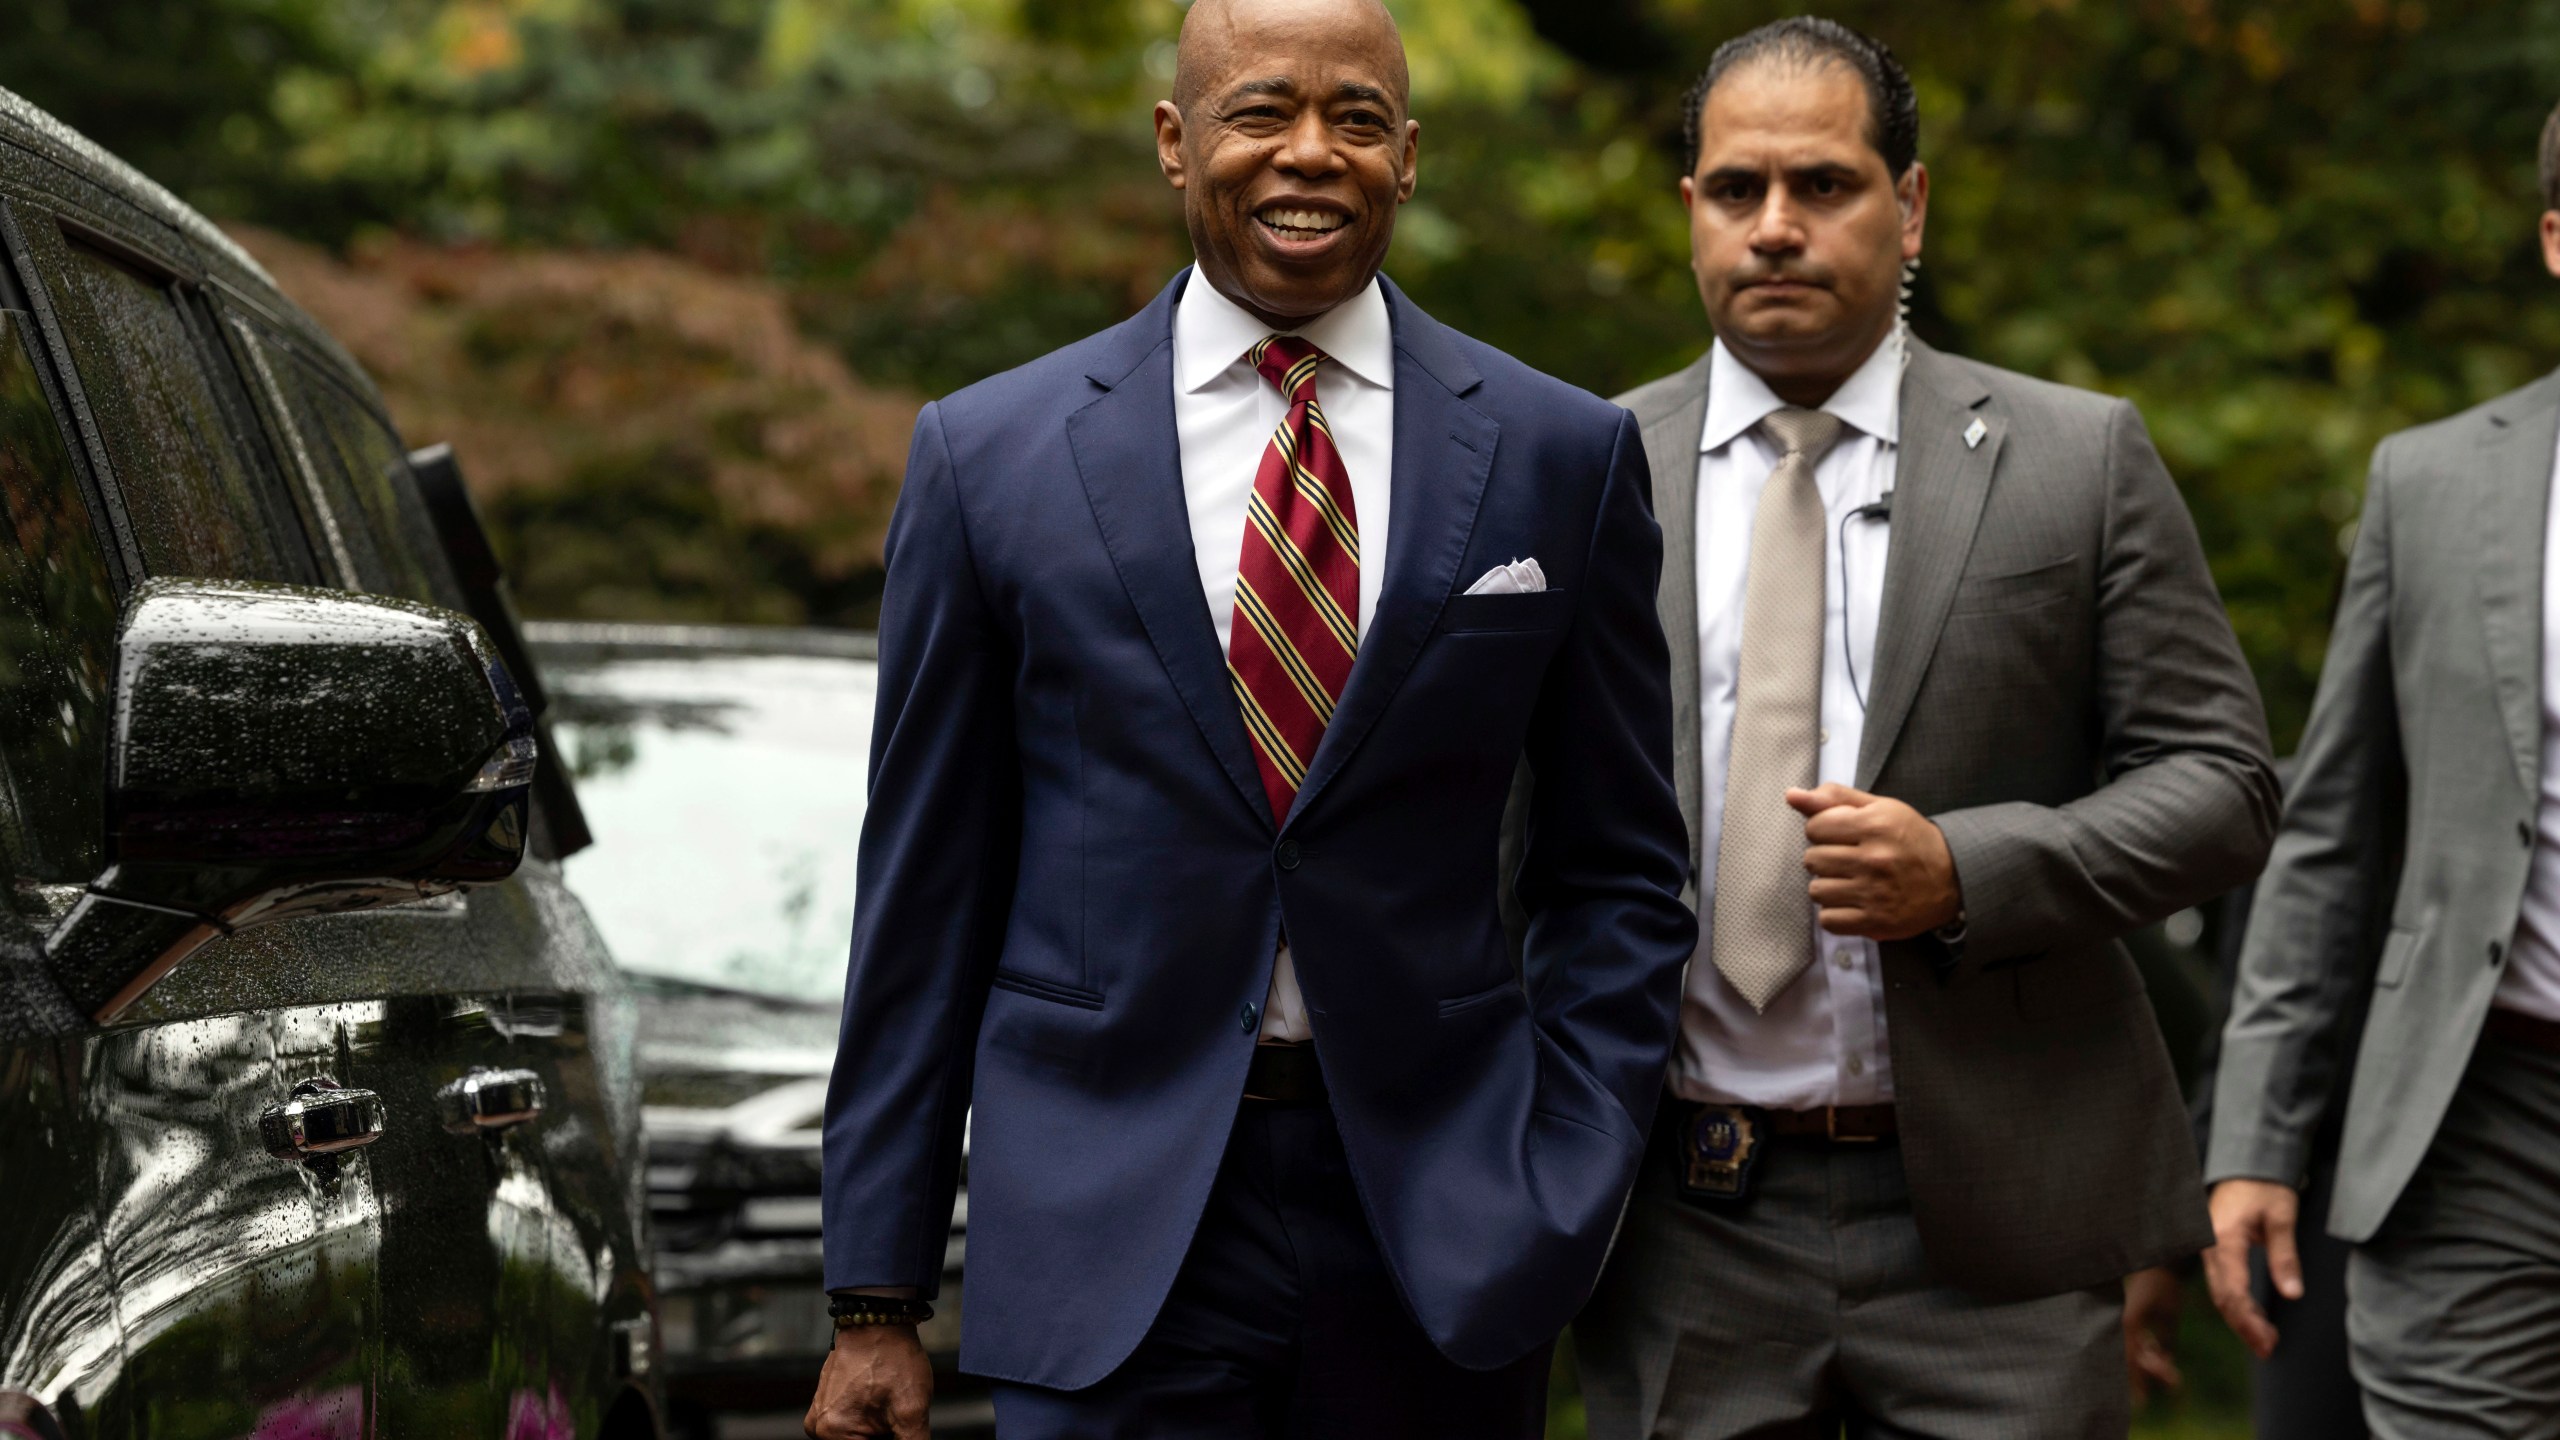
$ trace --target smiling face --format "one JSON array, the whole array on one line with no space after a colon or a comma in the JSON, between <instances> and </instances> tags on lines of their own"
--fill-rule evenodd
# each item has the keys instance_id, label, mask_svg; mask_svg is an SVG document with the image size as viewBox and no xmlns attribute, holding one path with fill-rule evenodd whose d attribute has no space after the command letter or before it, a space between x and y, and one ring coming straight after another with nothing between
<instances>
[{"instance_id":1,"label":"smiling face","mask_svg":"<svg viewBox=\"0 0 2560 1440\"><path fill-rule=\"evenodd\" d=\"M1920 254L1927 199L1926 168L1915 162L1897 184L1869 137L1869 101L1864 83L1846 64L1763 61L1735 69L1713 86L1701 114L1698 168L1680 184L1690 221L1694 267L1702 299L1719 339L1790 404L1818 405L1861 365L1896 322L1901 265Z\"/></svg>"},{"instance_id":2,"label":"smiling face","mask_svg":"<svg viewBox=\"0 0 2560 1440\"><path fill-rule=\"evenodd\" d=\"M1413 194L1419 125L1407 117L1407 76L1400 39L1383 9L1368 0L1197 0L1184 28L1176 99L1158 104L1155 115L1160 163L1169 181L1181 191L1200 274L1222 293L1277 329L1294 328L1360 292L1378 270L1391 240L1396 208Z\"/></svg>"}]
</instances>

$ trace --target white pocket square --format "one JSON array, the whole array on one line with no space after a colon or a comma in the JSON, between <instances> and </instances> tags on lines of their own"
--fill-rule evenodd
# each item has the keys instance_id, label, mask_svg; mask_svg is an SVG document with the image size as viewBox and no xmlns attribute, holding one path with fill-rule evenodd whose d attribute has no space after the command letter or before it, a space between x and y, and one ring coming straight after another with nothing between
<instances>
[{"instance_id":1,"label":"white pocket square","mask_svg":"<svg viewBox=\"0 0 2560 1440\"><path fill-rule=\"evenodd\" d=\"M1472 584L1464 593L1469 596L1538 593L1547 590L1547 582L1540 564L1534 557L1494 567Z\"/></svg>"}]
</instances>

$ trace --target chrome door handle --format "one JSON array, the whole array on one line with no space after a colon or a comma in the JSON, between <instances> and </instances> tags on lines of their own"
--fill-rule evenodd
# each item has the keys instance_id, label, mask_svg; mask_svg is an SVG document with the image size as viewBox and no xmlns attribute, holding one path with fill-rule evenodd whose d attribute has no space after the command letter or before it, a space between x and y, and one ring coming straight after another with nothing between
<instances>
[{"instance_id":1,"label":"chrome door handle","mask_svg":"<svg viewBox=\"0 0 2560 1440\"><path fill-rule=\"evenodd\" d=\"M476 1069L443 1088L438 1097L446 1130L456 1133L490 1133L537 1119L545 1106L545 1090L538 1074L526 1069Z\"/></svg>"},{"instance_id":2,"label":"chrome door handle","mask_svg":"<svg viewBox=\"0 0 2560 1440\"><path fill-rule=\"evenodd\" d=\"M341 1154L381 1139L385 1125L385 1108L376 1092L343 1086L324 1075L297 1082L286 1101L266 1108L259 1117L260 1136L269 1152L279 1158L300 1161L324 1182L336 1178Z\"/></svg>"}]
</instances>

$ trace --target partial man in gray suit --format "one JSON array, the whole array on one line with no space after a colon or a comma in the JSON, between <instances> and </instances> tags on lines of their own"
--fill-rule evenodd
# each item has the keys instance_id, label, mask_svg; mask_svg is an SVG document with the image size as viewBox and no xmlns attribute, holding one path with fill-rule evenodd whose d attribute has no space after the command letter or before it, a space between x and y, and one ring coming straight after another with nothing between
<instances>
[{"instance_id":1,"label":"partial man in gray suit","mask_svg":"<svg viewBox=\"0 0 2560 1440\"><path fill-rule=\"evenodd\" d=\"M1641 422L1666 548L1660 612L1672 641L1678 791L1689 820L1700 931L1661 1115L1611 1263L1576 1328L1595 1438L1894 1435L2072 1440L2127 1432L2121 1276L2201 1249L2209 1239L2194 1143L2141 979L2117 937L2245 881L2262 863L2278 805L2260 705L2180 497L2131 405L1937 353L1900 326L1897 286L1920 253L1929 194L1910 82L1885 46L1834 23L1794 18L1728 42L1691 94L1685 199L1713 349L1687 370L1622 397Z\"/></svg>"},{"instance_id":2,"label":"partial man in gray suit","mask_svg":"<svg viewBox=\"0 0 2560 1440\"><path fill-rule=\"evenodd\" d=\"M2217 1303L2240 1336L2264 1356L2277 1335L2248 1291L2248 1251L2264 1245L2279 1294L2303 1293L2294 1229L2315 1135L2334 1088L2351 1077L2327 1229L2355 1246L2346 1277L2350 1355L2373 1434L2383 1438L2560 1436L2560 653L2560 508L2550 503L2560 445L2560 374L2457 416L2389 437L2376 451L2340 607L2280 837L2256 897L2223 1046L2207 1169L2217 1244L2206 1260ZM2547 267L2560 276L2560 111L2543 130L2541 239ZM2364 1030L2351 1048L2340 1044L2341 1020L2364 1009Z\"/></svg>"}]
</instances>

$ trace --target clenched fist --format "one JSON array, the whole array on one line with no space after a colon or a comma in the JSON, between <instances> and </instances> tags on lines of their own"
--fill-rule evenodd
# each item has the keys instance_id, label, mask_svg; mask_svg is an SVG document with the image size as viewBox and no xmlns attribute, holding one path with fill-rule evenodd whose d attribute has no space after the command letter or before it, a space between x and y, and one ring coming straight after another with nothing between
<instances>
[{"instance_id":1,"label":"clenched fist","mask_svg":"<svg viewBox=\"0 0 2560 1440\"><path fill-rule=\"evenodd\" d=\"M1810 790L1789 789L1787 803L1807 817L1805 867L1812 878L1808 894L1820 906L1819 925L1829 933L1885 941L1907 939L1952 924L1961 913L1961 894L1951 853L1940 828L1906 803L1832 782Z\"/></svg>"},{"instance_id":2,"label":"clenched fist","mask_svg":"<svg viewBox=\"0 0 2560 1440\"><path fill-rule=\"evenodd\" d=\"M928 1414L933 1388L932 1368L912 1326L873 1325L839 1329L821 1374L816 1394L804 1419L804 1432L813 1440L929 1440Z\"/></svg>"}]
</instances>

